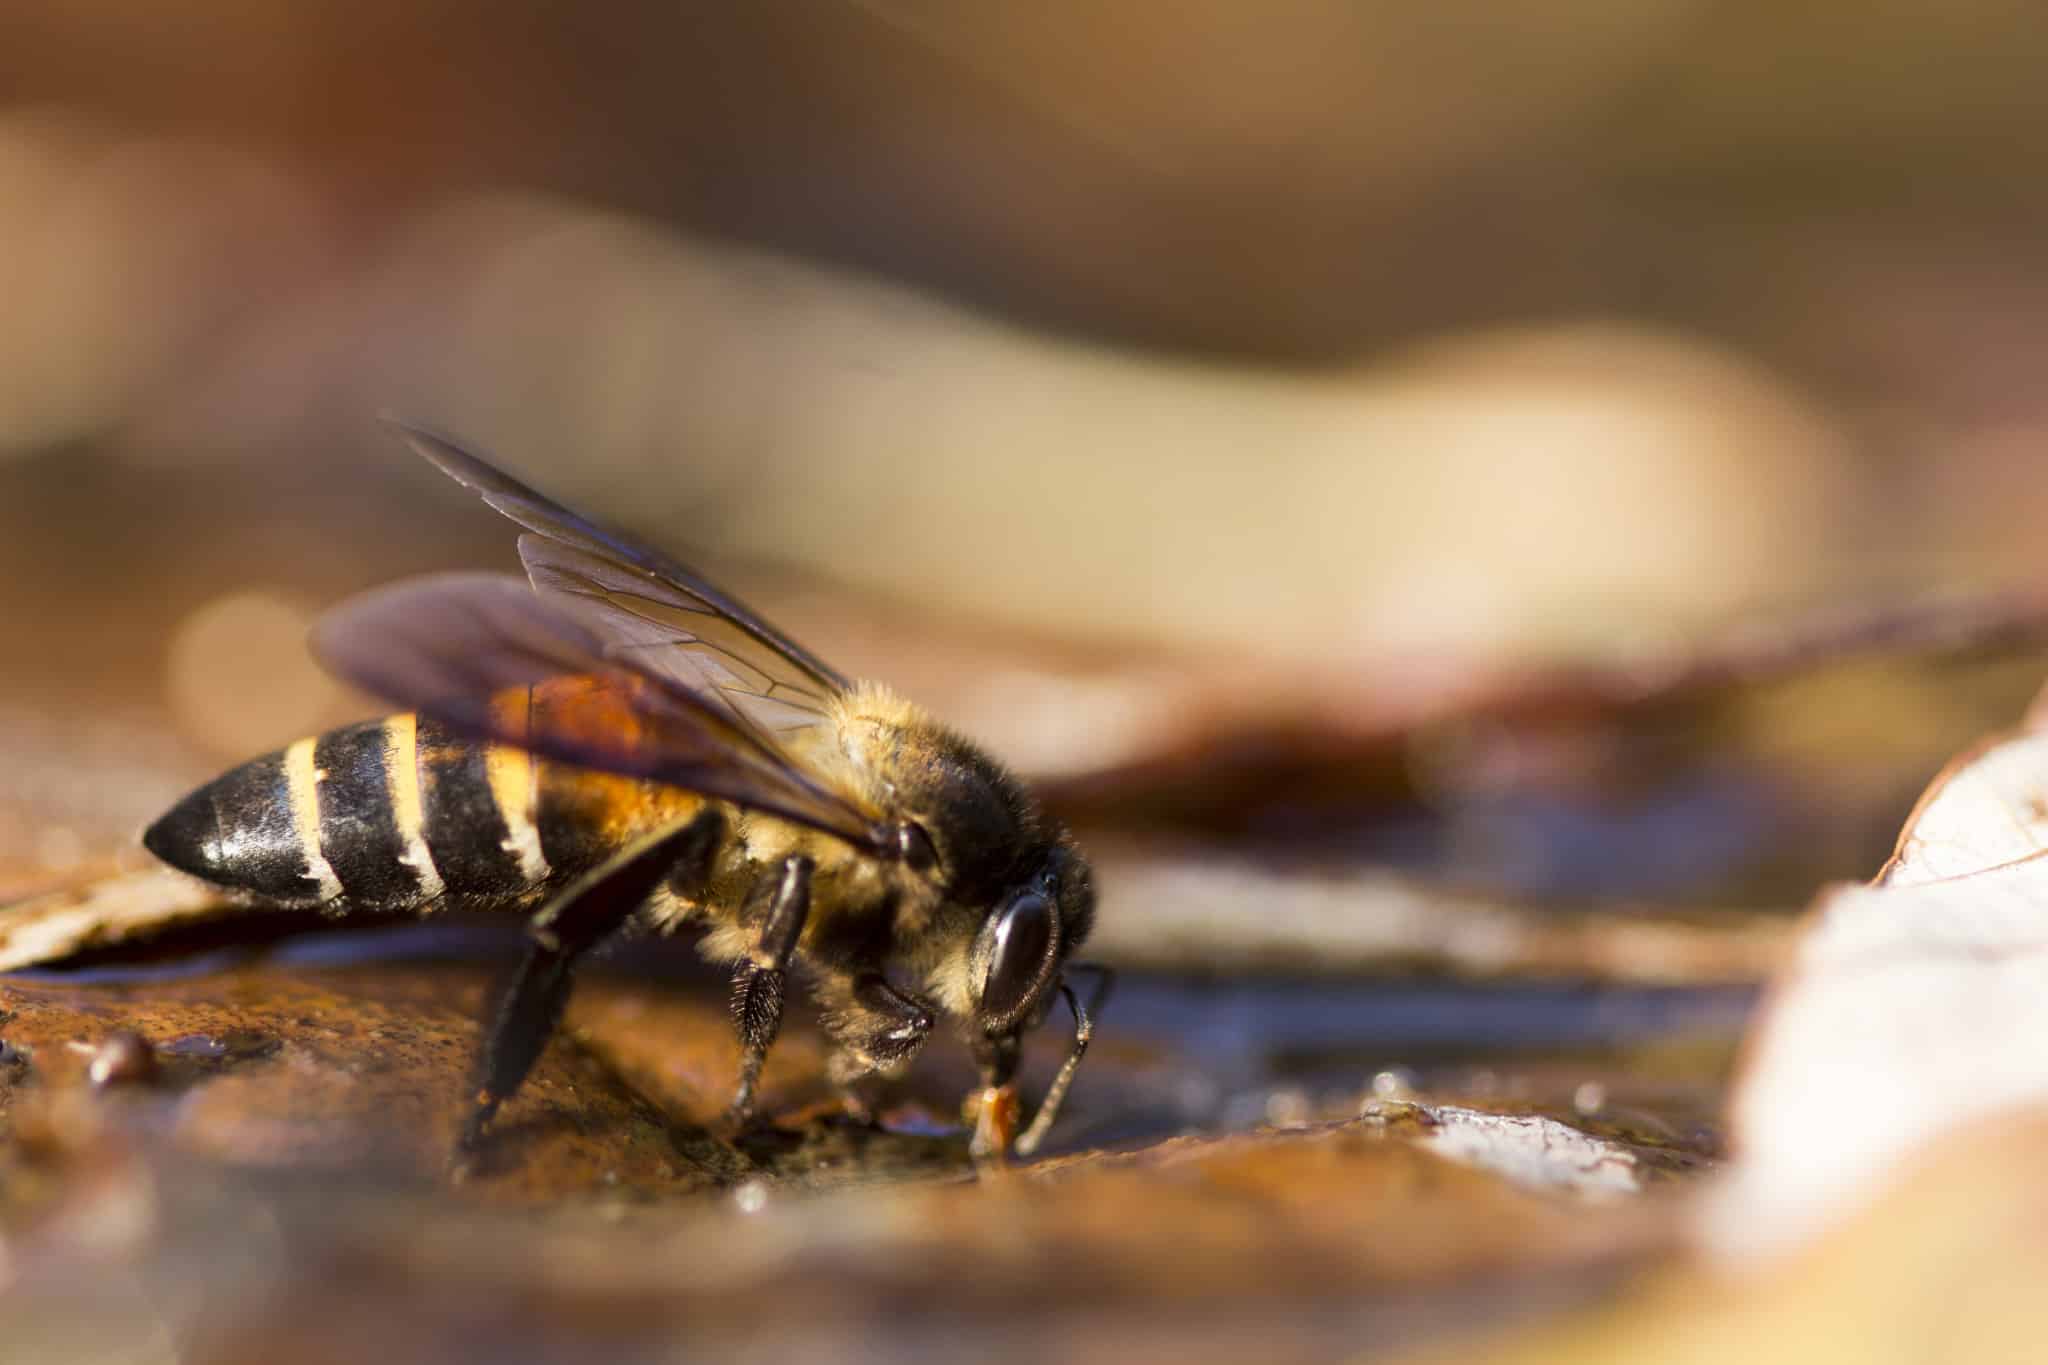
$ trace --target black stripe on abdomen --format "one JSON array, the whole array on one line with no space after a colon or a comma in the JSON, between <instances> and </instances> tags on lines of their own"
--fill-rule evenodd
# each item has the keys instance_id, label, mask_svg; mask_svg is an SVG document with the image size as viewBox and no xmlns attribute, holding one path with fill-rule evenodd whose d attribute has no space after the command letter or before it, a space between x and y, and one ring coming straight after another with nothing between
<instances>
[{"instance_id":1,"label":"black stripe on abdomen","mask_svg":"<svg viewBox=\"0 0 2048 1365\"><path fill-rule=\"evenodd\" d=\"M467 739L424 715L417 721L417 754L425 841L448 891L459 894L501 896L523 893L530 885L513 845L512 832L494 794L488 771L490 744Z\"/></svg>"},{"instance_id":2,"label":"black stripe on abdomen","mask_svg":"<svg viewBox=\"0 0 2048 1365\"><path fill-rule=\"evenodd\" d=\"M620 849L608 829L613 821L613 806L623 779L558 764L541 764L536 819L541 848L550 867L558 874L574 875L593 868Z\"/></svg>"},{"instance_id":3,"label":"black stripe on abdomen","mask_svg":"<svg viewBox=\"0 0 2048 1365\"><path fill-rule=\"evenodd\" d=\"M349 726L320 737L314 753L318 782L318 828L320 849L349 899L363 908L406 908L418 900L422 889L419 872L402 861L406 846L394 814L389 785L387 723L380 721Z\"/></svg>"}]
</instances>

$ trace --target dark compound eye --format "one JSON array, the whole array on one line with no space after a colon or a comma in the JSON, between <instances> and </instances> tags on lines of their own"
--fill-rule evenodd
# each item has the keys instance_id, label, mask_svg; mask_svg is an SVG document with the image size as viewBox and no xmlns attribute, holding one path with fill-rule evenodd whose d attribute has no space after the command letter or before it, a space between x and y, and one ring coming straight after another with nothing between
<instances>
[{"instance_id":1,"label":"dark compound eye","mask_svg":"<svg viewBox=\"0 0 2048 1365\"><path fill-rule=\"evenodd\" d=\"M983 1018L1005 1019L1021 1010L1040 981L1054 935L1053 909L1047 899L1035 893L1028 893L1015 900L1003 914L995 930L995 941L979 1007Z\"/></svg>"}]
</instances>

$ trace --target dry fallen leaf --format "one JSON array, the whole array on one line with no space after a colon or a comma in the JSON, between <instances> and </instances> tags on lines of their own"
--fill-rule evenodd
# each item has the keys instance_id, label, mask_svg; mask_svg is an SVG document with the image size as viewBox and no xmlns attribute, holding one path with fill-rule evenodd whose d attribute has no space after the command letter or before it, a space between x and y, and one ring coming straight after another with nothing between
<instances>
[{"instance_id":1,"label":"dry fallen leaf","mask_svg":"<svg viewBox=\"0 0 2048 1365\"><path fill-rule=\"evenodd\" d=\"M1934 780L1907 822L1895 854L1876 880L1885 887L1908 887L1979 872L2028 858L2048 848L2048 733L2030 730L1989 740L1958 757Z\"/></svg>"},{"instance_id":2,"label":"dry fallen leaf","mask_svg":"<svg viewBox=\"0 0 2048 1365\"><path fill-rule=\"evenodd\" d=\"M153 938L183 926L218 918L223 901L220 891L167 868L157 867L82 882L13 903L0 899L0 972L63 960L83 952Z\"/></svg>"},{"instance_id":3,"label":"dry fallen leaf","mask_svg":"<svg viewBox=\"0 0 2048 1365\"><path fill-rule=\"evenodd\" d=\"M1941 776L1923 799L1877 884L1828 890L1815 907L1791 968L1765 1003L1736 1092L1731 1131L1738 1159L1731 1181L1708 1204L1703 1225L1708 1245L1739 1258L1793 1248L1884 1189L1905 1157L1989 1119L2048 1101L2048 860L2038 843L2048 802L2048 733L2022 732L1975 749Z\"/></svg>"}]
</instances>

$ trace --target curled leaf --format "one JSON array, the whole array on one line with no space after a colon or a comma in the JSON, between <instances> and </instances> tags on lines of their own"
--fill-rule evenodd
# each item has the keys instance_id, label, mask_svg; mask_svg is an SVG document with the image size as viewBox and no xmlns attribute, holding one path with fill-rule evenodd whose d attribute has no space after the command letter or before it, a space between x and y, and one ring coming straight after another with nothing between
<instances>
[{"instance_id":1,"label":"curled leaf","mask_svg":"<svg viewBox=\"0 0 2048 1365\"><path fill-rule=\"evenodd\" d=\"M1879 1195L1904 1157L1992 1118L2048 1103L2048 734L2023 733L1989 742L1958 760L1923 797L1877 883L1826 891L1812 912L1794 962L1765 1003L1736 1092L1732 1135L1739 1158L1735 1176L1707 1212L1708 1241L1737 1255L1772 1251L1804 1242L1837 1216Z\"/></svg>"}]
</instances>

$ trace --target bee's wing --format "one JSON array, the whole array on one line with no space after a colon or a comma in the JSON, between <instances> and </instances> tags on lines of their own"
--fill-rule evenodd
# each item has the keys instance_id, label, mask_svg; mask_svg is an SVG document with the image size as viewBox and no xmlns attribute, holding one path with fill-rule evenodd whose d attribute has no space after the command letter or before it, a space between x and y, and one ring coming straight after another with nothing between
<instances>
[{"instance_id":1,"label":"bee's wing","mask_svg":"<svg viewBox=\"0 0 2048 1365\"><path fill-rule=\"evenodd\" d=\"M749 629L694 592L640 569L557 540L530 534L520 537L519 549L535 594L599 637L605 657L697 697L768 747L778 748L798 738L798 733L825 721L834 688L782 653L767 649Z\"/></svg>"},{"instance_id":2,"label":"bee's wing","mask_svg":"<svg viewBox=\"0 0 2048 1365\"><path fill-rule=\"evenodd\" d=\"M831 695L848 688L844 678L735 599L661 553L593 523L504 474L478 456L428 431L397 425L415 450L531 533L520 537L520 553L536 592L601 638L607 657L696 695L772 750L796 741L798 732L824 721Z\"/></svg>"},{"instance_id":3,"label":"bee's wing","mask_svg":"<svg viewBox=\"0 0 2048 1365\"><path fill-rule=\"evenodd\" d=\"M887 842L880 815L794 758L787 746L762 736L760 724L696 686L657 640L627 641L609 603L573 612L543 600L530 585L510 575L467 573L420 577L359 595L330 610L314 627L313 650L335 673L399 705L413 707L475 737L509 743L558 761L669 783L810 825L863 847L880 848Z\"/></svg>"},{"instance_id":4,"label":"bee's wing","mask_svg":"<svg viewBox=\"0 0 2048 1365\"><path fill-rule=\"evenodd\" d=\"M720 619L725 624L725 651L780 679L802 678L821 695L848 690L849 681L745 606L687 568L663 554L595 524L503 473L480 457L431 432L387 418L417 452L455 480L476 491L490 506L544 539L636 579L642 591L650 587L667 606ZM522 541L522 554L531 571L536 559Z\"/></svg>"}]
</instances>

